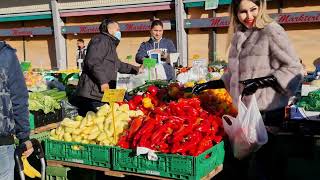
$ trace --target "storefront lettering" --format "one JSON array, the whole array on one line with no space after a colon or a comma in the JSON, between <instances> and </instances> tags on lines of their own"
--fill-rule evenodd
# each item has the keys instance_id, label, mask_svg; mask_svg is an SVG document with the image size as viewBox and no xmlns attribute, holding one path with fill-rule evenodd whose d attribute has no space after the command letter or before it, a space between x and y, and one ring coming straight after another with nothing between
<instances>
[{"instance_id":1,"label":"storefront lettering","mask_svg":"<svg viewBox=\"0 0 320 180\"><path fill-rule=\"evenodd\" d=\"M12 31L12 35L15 36L29 36L33 34L31 30L26 30L22 29L24 30L14 29Z\"/></svg>"},{"instance_id":2,"label":"storefront lettering","mask_svg":"<svg viewBox=\"0 0 320 180\"><path fill-rule=\"evenodd\" d=\"M80 32L78 33L95 33L99 32L99 30L97 26L80 26Z\"/></svg>"},{"instance_id":3,"label":"storefront lettering","mask_svg":"<svg viewBox=\"0 0 320 180\"><path fill-rule=\"evenodd\" d=\"M125 24L124 32L125 31L139 31L150 30L150 25L148 24L137 24L139 25L135 24L131 23L132 24Z\"/></svg>"},{"instance_id":4,"label":"storefront lettering","mask_svg":"<svg viewBox=\"0 0 320 180\"><path fill-rule=\"evenodd\" d=\"M229 21L227 19L219 18L213 18L215 19L211 19L211 27L224 27L229 25Z\"/></svg>"},{"instance_id":5,"label":"storefront lettering","mask_svg":"<svg viewBox=\"0 0 320 180\"><path fill-rule=\"evenodd\" d=\"M293 23L310 22L319 22L320 20L320 13L319 13L315 15L308 15L302 14L298 15L298 16L293 14L281 15L278 16L278 22L281 23Z\"/></svg>"}]
</instances>

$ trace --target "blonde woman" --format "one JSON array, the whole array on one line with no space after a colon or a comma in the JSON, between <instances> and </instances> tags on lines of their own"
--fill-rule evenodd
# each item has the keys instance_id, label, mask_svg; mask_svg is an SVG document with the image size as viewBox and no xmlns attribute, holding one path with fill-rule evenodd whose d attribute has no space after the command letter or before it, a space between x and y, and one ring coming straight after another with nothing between
<instances>
[{"instance_id":1,"label":"blonde woman","mask_svg":"<svg viewBox=\"0 0 320 180\"><path fill-rule=\"evenodd\" d=\"M269 179L278 178L279 174L274 178L274 174L284 172L280 169L285 168L284 161L279 162L273 161L279 157L275 158L275 153L280 154L276 151L275 144L277 141L277 134L282 124L285 114L285 107L287 104L290 96L294 95L303 77L302 67L284 29L266 14L266 0L232 0L230 11L230 19L228 47L229 51L228 72L224 74L221 80L208 82L208 83L196 85L192 91L197 94L206 89L219 88L226 88L229 92L233 99L233 102L237 105L239 95L242 94L242 101L247 104L253 94L257 97L258 106L262 115L268 132L269 140L260 150L243 160L238 168L239 172L247 174L249 162L253 163L254 171L250 171L250 176L255 177L252 179ZM249 177L244 177L244 179L249 179Z\"/></svg>"}]
</instances>

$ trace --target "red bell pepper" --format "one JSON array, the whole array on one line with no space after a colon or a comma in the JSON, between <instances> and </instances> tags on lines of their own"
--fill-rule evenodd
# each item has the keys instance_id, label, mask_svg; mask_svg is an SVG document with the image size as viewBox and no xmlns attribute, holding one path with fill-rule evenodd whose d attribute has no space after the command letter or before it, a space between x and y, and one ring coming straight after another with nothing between
<instances>
[{"instance_id":1,"label":"red bell pepper","mask_svg":"<svg viewBox=\"0 0 320 180\"><path fill-rule=\"evenodd\" d=\"M139 147L145 147L151 149L152 149L151 145L150 136L152 132L152 130L147 130L149 131L146 131L144 135L142 135L138 144Z\"/></svg>"},{"instance_id":2,"label":"red bell pepper","mask_svg":"<svg viewBox=\"0 0 320 180\"><path fill-rule=\"evenodd\" d=\"M159 145L156 146L155 149L163 153L169 153L170 151L169 147L170 147L164 140L160 142Z\"/></svg>"},{"instance_id":3,"label":"red bell pepper","mask_svg":"<svg viewBox=\"0 0 320 180\"><path fill-rule=\"evenodd\" d=\"M158 129L152 134L151 139L152 145L150 146L154 146L158 145L158 144L161 140L165 140L168 136L172 134L173 130L172 129L174 125L174 123L173 125L170 121L168 122L167 122Z\"/></svg>"},{"instance_id":4,"label":"red bell pepper","mask_svg":"<svg viewBox=\"0 0 320 180\"><path fill-rule=\"evenodd\" d=\"M133 144L132 142L133 147L136 147L137 144L140 140L142 136L150 136L151 138L151 132L152 134L153 130L157 124L158 124L162 121L166 119L168 117L164 116L156 115L155 118L152 118L148 117L147 120L143 121L145 122L137 132L133 139Z\"/></svg>"},{"instance_id":5,"label":"red bell pepper","mask_svg":"<svg viewBox=\"0 0 320 180\"><path fill-rule=\"evenodd\" d=\"M211 135L211 139L217 144L220 143L223 137L219 135Z\"/></svg>"},{"instance_id":6,"label":"red bell pepper","mask_svg":"<svg viewBox=\"0 0 320 180\"><path fill-rule=\"evenodd\" d=\"M143 98L142 95L137 95L132 98L134 99L132 99L135 104L138 105L141 103Z\"/></svg>"},{"instance_id":7,"label":"red bell pepper","mask_svg":"<svg viewBox=\"0 0 320 180\"><path fill-rule=\"evenodd\" d=\"M187 114L188 116L195 117L199 117L199 111L195 108L189 105L185 105L182 107L186 115Z\"/></svg>"},{"instance_id":8,"label":"red bell pepper","mask_svg":"<svg viewBox=\"0 0 320 180\"><path fill-rule=\"evenodd\" d=\"M120 138L118 142L118 146L123 148L128 149L130 146L128 139L128 133L129 132L125 131Z\"/></svg>"},{"instance_id":9,"label":"red bell pepper","mask_svg":"<svg viewBox=\"0 0 320 180\"><path fill-rule=\"evenodd\" d=\"M161 107L157 107L152 111L156 114L161 115L167 115L165 111L166 110L166 106L159 106Z\"/></svg>"},{"instance_id":10,"label":"red bell pepper","mask_svg":"<svg viewBox=\"0 0 320 180\"><path fill-rule=\"evenodd\" d=\"M147 134L145 133L150 130L152 131L156 123L156 120L152 118L148 118L148 120L145 120L145 122L139 130L140 131L137 131L133 139L132 146L135 147L136 147L138 142L139 142L141 137Z\"/></svg>"},{"instance_id":11,"label":"red bell pepper","mask_svg":"<svg viewBox=\"0 0 320 180\"><path fill-rule=\"evenodd\" d=\"M141 116L137 117L133 119L132 120L129 131L128 136L129 139L132 139L137 131L138 131L142 124L144 118L142 117L144 116Z\"/></svg>"},{"instance_id":12,"label":"red bell pepper","mask_svg":"<svg viewBox=\"0 0 320 180\"><path fill-rule=\"evenodd\" d=\"M154 98L156 96L159 90L159 88L157 86L153 85L152 85L148 87L147 92L149 92Z\"/></svg>"},{"instance_id":13,"label":"red bell pepper","mask_svg":"<svg viewBox=\"0 0 320 180\"><path fill-rule=\"evenodd\" d=\"M184 138L186 136L192 133L193 129L195 125L193 123L192 125L188 124L190 125L185 125L181 126L181 127L178 131L173 134L173 143L182 141Z\"/></svg>"},{"instance_id":14,"label":"red bell pepper","mask_svg":"<svg viewBox=\"0 0 320 180\"><path fill-rule=\"evenodd\" d=\"M194 155L197 156L202 153L208 149L213 146L211 136L205 136L200 142L198 145L197 149Z\"/></svg>"},{"instance_id":15,"label":"red bell pepper","mask_svg":"<svg viewBox=\"0 0 320 180\"><path fill-rule=\"evenodd\" d=\"M130 111L131 110L136 110L137 106L133 100L129 100L128 103Z\"/></svg>"},{"instance_id":16,"label":"red bell pepper","mask_svg":"<svg viewBox=\"0 0 320 180\"><path fill-rule=\"evenodd\" d=\"M140 106L139 104L137 108L142 111L145 115L149 114L149 110L143 107L144 106L140 104Z\"/></svg>"},{"instance_id":17,"label":"red bell pepper","mask_svg":"<svg viewBox=\"0 0 320 180\"><path fill-rule=\"evenodd\" d=\"M200 132L206 135L210 133L211 131L211 125L209 121L207 120L209 119L205 119L203 120L202 120L200 124L195 127L195 130Z\"/></svg>"},{"instance_id":18,"label":"red bell pepper","mask_svg":"<svg viewBox=\"0 0 320 180\"><path fill-rule=\"evenodd\" d=\"M202 137L201 133L199 132L196 132L192 133L189 137L188 141L185 142L181 144L181 146L177 149L176 153L179 153L184 154L188 152L189 152L190 155L194 155L195 151L196 148L198 143L201 141Z\"/></svg>"}]
</instances>

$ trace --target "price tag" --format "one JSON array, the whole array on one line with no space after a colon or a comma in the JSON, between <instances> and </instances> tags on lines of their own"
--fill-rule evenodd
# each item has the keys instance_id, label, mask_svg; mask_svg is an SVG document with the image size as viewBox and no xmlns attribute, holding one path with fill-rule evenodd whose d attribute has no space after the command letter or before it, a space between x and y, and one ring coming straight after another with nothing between
<instances>
[{"instance_id":1,"label":"price tag","mask_svg":"<svg viewBox=\"0 0 320 180\"><path fill-rule=\"evenodd\" d=\"M154 68L156 64L157 60L152 58L145 58L143 61L143 65L147 68L149 69L150 68Z\"/></svg>"},{"instance_id":2,"label":"price tag","mask_svg":"<svg viewBox=\"0 0 320 180\"><path fill-rule=\"evenodd\" d=\"M207 64L206 60L202 59L196 59L198 60L193 60L192 65L192 67L207 66Z\"/></svg>"},{"instance_id":3,"label":"price tag","mask_svg":"<svg viewBox=\"0 0 320 180\"><path fill-rule=\"evenodd\" d=\"M126 90L124 89L110 89L105 91L104 92L104 96L103 94L102 102L106 102L110 103L119 102L123 101Z\"/></svg>"},{"instance_id":4,"label":"price tag","mask_svg":"<svg viewBox=\"0 0 320 180\"><path fill-rule=\"evenodd\" d=\"M149 82L151 78L151 68L154 68L156 66L157 60L152 58L146 58L143 60L143 64L148 70L148 78Z\"/></svg>"},{"instance_id":5,"label":"price tag","mask_svg":"<svg viewBox=\"0 0 320 180\"><path fill-rule=\"evenodd\" d=\"M115 137L116 131L116 122L114 112L114 104L115 102L119 102L123 101L126 90L124 89L109 89L105 91L104 92L104 96L103 94L102 102L106 102L110 103L112 114L112 119L114 127L114 142L116 142L116 135Z\"/></svg>"}]
</instances>

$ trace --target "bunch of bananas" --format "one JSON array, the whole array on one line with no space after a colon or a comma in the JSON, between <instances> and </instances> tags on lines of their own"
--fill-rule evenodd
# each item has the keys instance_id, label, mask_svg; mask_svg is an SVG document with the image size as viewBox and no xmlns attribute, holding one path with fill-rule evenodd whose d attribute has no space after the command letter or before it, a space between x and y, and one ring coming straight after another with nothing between
<instances>
[{"instance_id":1,"label":"bunch of bananas","mask_svg":"<svg viewBox=\"0 0 320 180\"><path fill-rule=\"evenodd\" d=\"M60 140L68 142L77 142L87 144L94 144L105 145L109 146L112 145L116 145L120 136L123 131L128 128L128 124L131 119L131 117L135 117L143 115L143 112L139 110L135 111L129 110L128 104L122 104L121 106L115 102L114 107L114 114L112 114L111 107L107 104L99 108L97 113L92 112L88 112L85 117L78 116L73 119L65 118L57 129L53 129L50 134L50 139L55 140ZM114 121L112 120L114 115Z\"/></svg>"},{"instance_id":2,"label":"bunch of bananas","mask_svg":"<svg viewBox=\"0 0 320 180\"><path fill-rule=\"evenodd\" d=\"M36 169L30 165L28 161L26 156L22 156L21 159L23 163L23 165L24 171L23 169L24 174L31 178L35 178L36 177L41 178L41 174Z\"/></svg>"}]
</instances>

